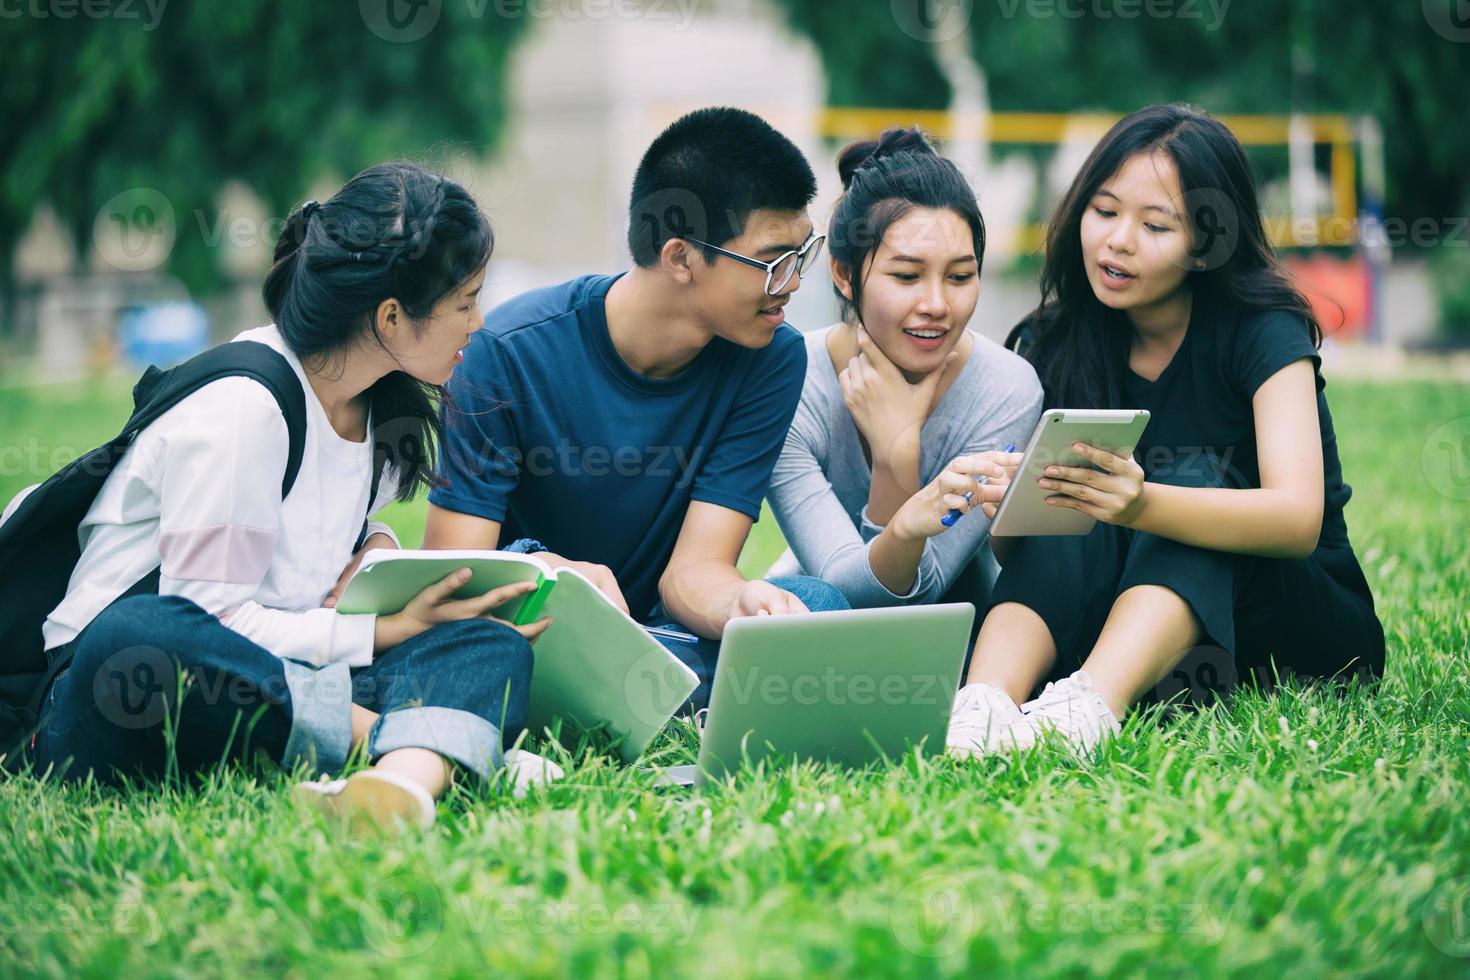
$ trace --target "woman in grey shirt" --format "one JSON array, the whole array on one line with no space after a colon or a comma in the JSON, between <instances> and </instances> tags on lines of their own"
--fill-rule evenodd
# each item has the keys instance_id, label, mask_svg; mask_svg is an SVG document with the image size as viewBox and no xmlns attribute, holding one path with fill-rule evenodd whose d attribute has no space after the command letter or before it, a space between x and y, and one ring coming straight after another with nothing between
<instances>
[{"instance_id":1,"label":"woman in grey shirt","mask_svg":"<svg viewBox=\"0 0 1470 980\"><path fill-rule=\"evenodd\" d=\"M992 562L985 546L990 523L978 505L999 500L1002 488L981 486L978 477L999 477L1021 457L1003 451L1028 439L1041 410L1042 388L1027 361L965 328L977 302L985 233L975 194L954 164L938 155L917 130L891 129L876 141L854 142L838 158L845 191L831 218L828 238L834 283L843 307L844 321L807 336L808 366L802 397L771 482L770 501L790 548L769 574L813 574L837 587L854 607L925 603L943 598L969 562ZM950 526L942 521L952 509L963 515Z\"/></svg>"}]
</instances>

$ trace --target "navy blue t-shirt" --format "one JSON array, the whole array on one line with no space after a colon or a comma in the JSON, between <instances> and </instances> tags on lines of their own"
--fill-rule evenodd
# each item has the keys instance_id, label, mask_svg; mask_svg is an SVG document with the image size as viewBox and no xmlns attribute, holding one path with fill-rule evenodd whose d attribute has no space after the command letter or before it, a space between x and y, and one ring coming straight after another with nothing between
<instances>
[{"instance_id":1,"label":"navy blue t-shirt","mask_svg":"<svg viewBox=\"0 0 1470 980\"><path fill-rule=\"evenodd\" d=\"M797 330L782 324L767 347L753 350L716 338L675 377L656 379L637 374L622 359L609 339L604 300L616 276L586 276L519 296L492 310L447 387L452 402L443 412L445 435L440 471L449 484L431 491L430 501L440 507L502 523L501 544L529 535L564 557L606 565L613 571L635 618L650 614L658 600L657 583L669 560L691 499L719 505L756 518L800 396L806 369L805 346Z\"/></svg>"}]
</instances>

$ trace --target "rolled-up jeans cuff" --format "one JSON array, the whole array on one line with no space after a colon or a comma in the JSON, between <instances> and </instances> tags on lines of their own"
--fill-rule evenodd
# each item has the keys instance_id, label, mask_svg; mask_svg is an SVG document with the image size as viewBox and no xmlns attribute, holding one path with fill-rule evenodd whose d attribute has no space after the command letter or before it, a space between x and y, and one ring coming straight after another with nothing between
<instances>
[{"instance_id":1,"label":"rolled-up jeans cuff","mask_svg":"<svg viewBox=\"0 0 1470 980\"><path fill-rule=\"evenodd\" d=\"M286 684L291 699L292 725L281 764L288 770L304 760L319 772L337 772L344 766L351 747L352 680L348 664L339 662L318 669L290 660L282 659Z\"/></svg>"},{"instance_id":2,"label":"rolled-up jeans cuff","mask_svg":"<svg viewBox=\"0 0 1470 980\"><path fill-rule=\"evenodd\" d=\"M370 758L374 760L391 751L403 748L421 748L433 751L459 764L481 778L487 778L503 765L502 738L499 728L483 718L465 710L422 705L385 712L374 725L369 742Z\"/></svg>"}]
</instances>

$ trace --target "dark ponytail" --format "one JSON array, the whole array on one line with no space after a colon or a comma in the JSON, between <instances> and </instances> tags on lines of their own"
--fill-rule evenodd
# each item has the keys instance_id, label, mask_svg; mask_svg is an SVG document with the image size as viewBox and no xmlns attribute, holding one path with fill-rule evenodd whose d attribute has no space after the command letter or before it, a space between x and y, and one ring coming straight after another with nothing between
<instances>
[{"instance_id":1,"label":"dark ponytail","mask_svg":"<svg viewBox=\"0 0 1470 980\"><path fill-rule=\"evenodd\" d=\"M396 298L411 319L427 318L437 303L487 265L494 244L490 225L470 195L458 183L416 165L402 162L377 165L358 174L326 203L308 202L291 214L278 241L263 291L265 304L287 344L303 362L342 355L366 336L386 350L376 324L376 311L382 302ZM387 463L398 471L397 500L411 500L420 486L433 486L436 447L442 434L437 407L447 397L441 386L423 382L404 371L389 372L368 390L376 452L387 453Z\"/></svg>"},{"instance_id":2,"label":"dark ponytail","mask_svg":"<svg viewBox=\"0 0 1470 980\"><path fill-rule=\"evenodd\" d=\"M971 232L978 273L983 260L986 237L983 219L973 189L954 163L938 155L919 129L888 128L879 139L859 141L848 145L838 157L838 171L845 189L830 219L827 244L833 259L848 270L853 294L850 300L837 291L844 319L860 318L863 271L871 254L879 247L889 227L916 207L951 210L967 223Z\"/></svg>"}]
</instances>

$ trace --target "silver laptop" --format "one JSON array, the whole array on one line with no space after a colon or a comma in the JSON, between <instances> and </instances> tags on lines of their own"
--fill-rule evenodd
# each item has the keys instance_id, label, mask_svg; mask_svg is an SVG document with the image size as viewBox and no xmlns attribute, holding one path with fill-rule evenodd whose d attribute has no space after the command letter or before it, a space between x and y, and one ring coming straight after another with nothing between
<instances>
[{"instance_id":1,"label":"silver laptop","mask_svg":"<svg viewBox=\"0 0 1470 980\"><path fill-rule=\"evenodd\" d=\"M926 754L943 753L947 726L968 646L975 610L970 602L738 619L728 624L723 638L697 765L672 767L662 772L666 782L699 784L765 758L824 760L854 767L897 758L916 748Z\"/></svg>"}]
</instances>

